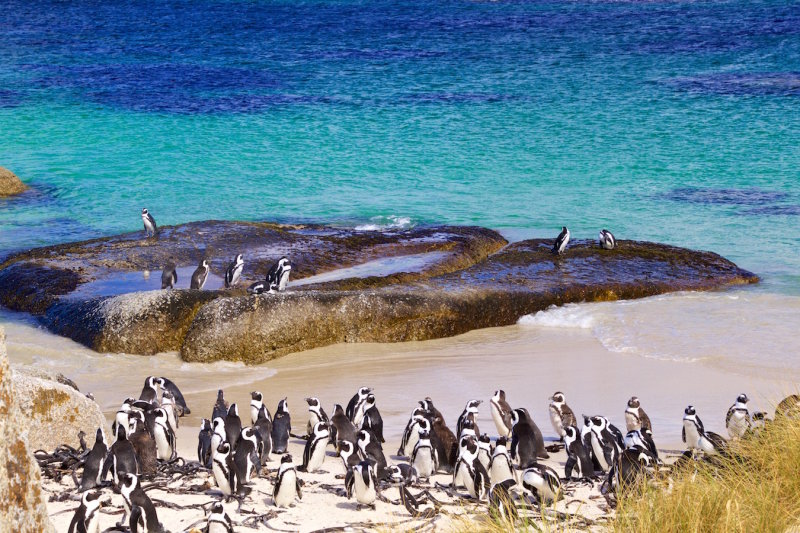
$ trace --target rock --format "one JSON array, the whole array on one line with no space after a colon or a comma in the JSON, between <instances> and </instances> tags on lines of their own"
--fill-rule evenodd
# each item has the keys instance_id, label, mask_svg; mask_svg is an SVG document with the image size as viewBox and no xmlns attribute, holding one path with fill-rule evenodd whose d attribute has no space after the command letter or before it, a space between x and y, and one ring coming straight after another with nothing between
<instances>
[{"instance_id":1,"label":"rock","mask_svg":"<svg viewBox=\"0 0 800 533\"><path fill-rule=\"evenodd\" d=\"M606 252L592 243L574 243L564 255L555 257L550 252L551 241L531 240L514 244L467 269L425 279L406 285L393 285L372 290L338 290L342 282L318 285L315 290L289 292L282 294L217 299L203 307L192 322L180 353L186 361L240 360L249 363L260 363L285 354L341 342L394 342L432 339L460 334L474 329L514 324L521 316L566 303L636 298L679 290L705 290L735 284L756 282L758 278L716 254L689 250L653 243L621 241L616 250Z\"/></svg>"},{"instance_id":2,"label":"rock","mask_svg":"<svg viewBox=\"0 0 800 533\"><path fill-rule=\"evenodd\" d=\"M22 193L29 188L12 172L4 167L0 167L0 197L4 197L16 195Z\"/></svg>"},{"instance_id":3,"label":"rock","mask_svg":"<svg viewBox=\"0 0 800 533\"><path fill-rule=\"evenodd\" d=\"M18 391L13 382L13 376L6 353L4 331L0 327L0 532L27 532L34 533L55 531L49 519L42 489L41 472L33 456L31 446L28 441L28 428L23 424L25 415L20 409L18 402Z\"/></svg>"}]
</instances>

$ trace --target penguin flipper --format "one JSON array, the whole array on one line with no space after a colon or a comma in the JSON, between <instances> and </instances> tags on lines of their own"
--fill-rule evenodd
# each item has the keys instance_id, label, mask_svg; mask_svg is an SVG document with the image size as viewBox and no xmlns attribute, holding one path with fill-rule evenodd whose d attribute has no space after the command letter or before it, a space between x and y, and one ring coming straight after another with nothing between
<instances>
[{"instance_id":1,"label":"penguin flipper","mask_svg":"<svg viewBox=\"0 0 800 533\"><path fill-rule=\"evenodd\" d=\"M299 477L297 477L296 480L296 492L298 499L302 499L301 483Z\"/></svg>"},{"instance_id":2,"label":"penguin flipper","mask_svg":"<svg viewBox=\"0 0 800 533\"><path fill-rule=\"evenodd\" d=\"M355 477L354 472L352 468L349 468L345 476L345 484L347 499L351 499L353 492Z\"/></svg>"},{"instance_id":3,"label":"penguin flipper","mask_svg":"<svg viewBox=\"0 0 800 533\"><path fill-rule=\"evenodd\" d=\"M571 456L569 456L565 464L565 478L570 478L573 476L571 476L573 469L577 463L575 457Z\"/></svg>"}]
</instances>

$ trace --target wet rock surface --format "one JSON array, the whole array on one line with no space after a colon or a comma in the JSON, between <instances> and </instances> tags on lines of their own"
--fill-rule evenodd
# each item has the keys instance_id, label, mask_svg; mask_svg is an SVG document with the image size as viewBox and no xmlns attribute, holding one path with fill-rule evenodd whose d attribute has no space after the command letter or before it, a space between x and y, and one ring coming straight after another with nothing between
<instances>
[{"instance_id":1,"label":"wet rock surface","mask_svg":"<svg viewBox=\"0 0 800 533\"><path fill-rule=\"evenodd\" d=\"M288 353L341 342L391 342L432 339L459 334L473 329L513 324L523 315L570 302L629 299L682 290L704 290L757 281L757 277L718 255L654 243L619 241L617 250L602 250L593 242L575 240L561 257L551 254L552 240L529 240L508 245L496 231L471 227L427 227L384 232L367 232L311 225L285 225L210 221L161 229L159 239L145 239L141 233L33 250L13 257L0 266L0 302L6 306L39 314L46 327L99 351L149 354L176 349L189 361L238 360L256 364ZM171 259L184 267L210 256L213 272L221 276L232 256L245 253L244 280L236 290L139 290L158 282L161 265ZM284 254L293 261L292 284L284 294L248 295L242 287L263 277L270 264ZM145 269L154 272L148 285L115 285L115 281ZM126 287L140 292L99 296L104 291L124 291ZM30 286L20 281L41 278L43 283Z\"/></svg>"},{"instance_id":2,"label":"wet rock surface","mask_svg":"<svg viewBox=\"0 0 800 533\"><path fill-rule=\"evenodd\" d=\"M16 195L21 193L28 189L28 188L14 173L7 169L0 166L0 197L4 197Z\"/></svg>"},{"instance_id":3,"label":"wet rock surface","mask_svg":"<svg viewBox=\"0 0 800 533\"><path fill-rule=\"evenodd\" d=\"M0 328L0 532L52 532L53 528L48 517L42 486L41 473L32 453L35 449L30 441L30 435L25 424L25 413L21 410L17 396L19 392L14 382L14 374L10 368L6 353L4 329Z\"/></svg>"}]
</instances>

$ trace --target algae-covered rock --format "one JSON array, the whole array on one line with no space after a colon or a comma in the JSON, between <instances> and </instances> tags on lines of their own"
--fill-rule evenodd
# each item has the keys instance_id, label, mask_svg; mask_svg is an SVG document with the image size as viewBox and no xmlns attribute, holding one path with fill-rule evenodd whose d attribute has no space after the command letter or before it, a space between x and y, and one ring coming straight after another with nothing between
<instances>
[{"instance_id":1,"label":"algae-covered rock","mask_svg":"<svg viewBox=\"0 0 800 533\"><path fill-rule=\"evenodd\" d=\"M0 197L13 196L21 193L28 189L28 188L14 173L7 169L0 166Z\"/></svg>"},{"instance_id":2,"label":"algae-covered rock","mask_svg":"<svg viewBox=\"0 0 800 533\"><path fill-rule=\"evenodd\" d=\"M6 353L4 331L0 327L0 533L37 533L54 531L48 516L42 489L41 472L32 454L33 449L29 439L29 431L25 423L25 414L20 408L18 401L19 392L15 386L13 376Z\"/></svg>"}]
</instances>

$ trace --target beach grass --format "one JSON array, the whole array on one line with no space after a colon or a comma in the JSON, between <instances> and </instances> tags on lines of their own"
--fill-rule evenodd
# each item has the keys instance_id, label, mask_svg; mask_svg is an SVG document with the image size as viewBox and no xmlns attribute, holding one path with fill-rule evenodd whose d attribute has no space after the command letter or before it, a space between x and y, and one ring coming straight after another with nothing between
<instances>
[{"instance_id":1,"label":"beach grass","mask_svg":"<svg viewBox=\"0 0 800 533\"><path fill-rule=\"evenodd\" d=\"M619 497L616 518L612 524L613 530L621 532L635 531L644 533L679 532L771 532L800 531L800 419L780 417L755 434L731 443L729 456L713 463L697 461L656 478L655 482L632 487Z\"/></svg>"}]
</instances>

